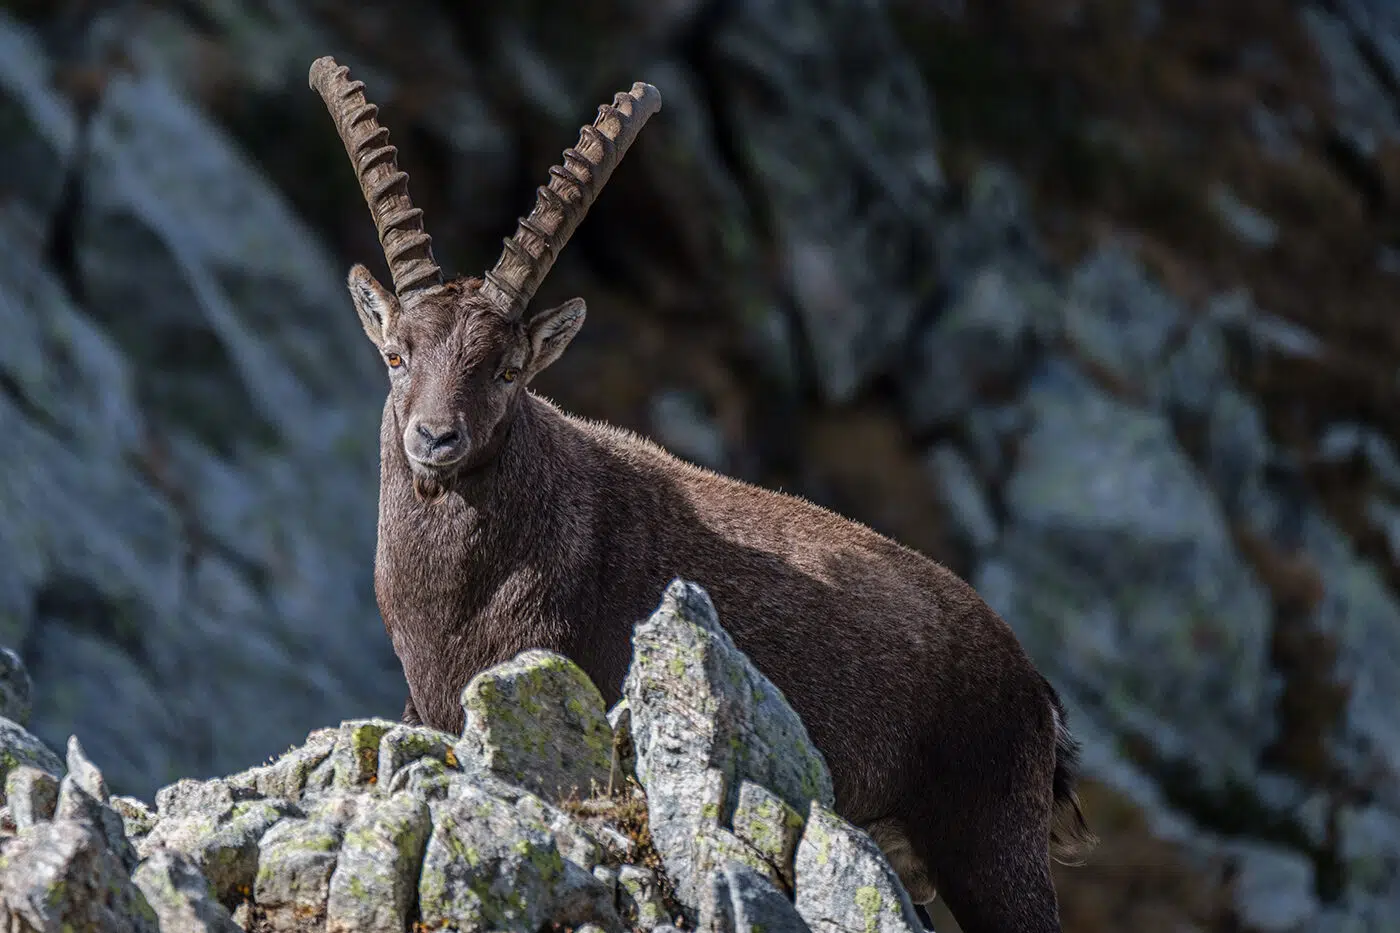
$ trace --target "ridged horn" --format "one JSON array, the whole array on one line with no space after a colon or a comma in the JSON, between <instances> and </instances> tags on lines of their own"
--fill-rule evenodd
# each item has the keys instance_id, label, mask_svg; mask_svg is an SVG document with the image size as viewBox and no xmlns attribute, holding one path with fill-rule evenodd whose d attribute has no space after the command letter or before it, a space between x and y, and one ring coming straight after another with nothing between
<instances>
[{"instance_id":1,"label":"ridged horn","mask_svg":"<svg viewBox=\"0 0 1400 933\"><path fill-rule=\"evenodd\" d=\"M331 116L358 178L364 197L374 219L382 248L390 269L396 294L402 299L407 293L441 284L444 276L433 258L430 237L424 232L421 209L413 207L407 188L408 174L398 169L395 146L389 144L389 131L376 121L377 106L366 101L363 81L348 79L348 67L338 65L330 55L314 61L309 72L309 83L321 96Z\"/></svg>"},{"instance_id":2,"label":"ridged horn","mask_svg":"<svg viewBox=\"0 0 1400 933\"><path fill-rule=\"evenodd\" d=\"M577 146L564 151L564 164L551 167L549 183L537 189L537 200L529 216L519 220L515 236L505 239L503 253L492 271L486 273L481 291L508 319L521 317L555 260L647 120L661 108L660 91L649 83L635 82L630 92L618 92L612 104L600 105L594 124L582 127Z\"/></svg>"}]
</instances>

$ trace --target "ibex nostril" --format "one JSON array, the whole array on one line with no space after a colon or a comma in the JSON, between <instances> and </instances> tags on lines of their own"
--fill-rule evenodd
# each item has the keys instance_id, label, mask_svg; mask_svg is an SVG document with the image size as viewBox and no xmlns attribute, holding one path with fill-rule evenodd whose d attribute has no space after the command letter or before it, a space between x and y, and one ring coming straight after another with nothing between
<instances>
[{"instance_id":1,"label":"ibex nostril","mask_svg":"<svg viewBox=\"0 0 1400 933\"><path fill-rule=\"evenodd\" d=\"M460 436L458 431L454 429L439 429L420 423L416 425L416 432L426 443L431 453L456 444Z\"/></svg>"}]
</instances>

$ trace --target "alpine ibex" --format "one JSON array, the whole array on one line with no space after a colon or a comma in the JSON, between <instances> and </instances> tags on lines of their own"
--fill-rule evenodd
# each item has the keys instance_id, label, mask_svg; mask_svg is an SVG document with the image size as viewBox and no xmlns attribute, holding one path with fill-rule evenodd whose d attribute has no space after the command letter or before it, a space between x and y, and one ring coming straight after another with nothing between
<instances>
[{"instance_id":1,"label":"alpine ibex","mask_svg":"<svg viewBox=\"0 0 1400 933\"><path fill-rule=\"evenodd\" d=\"M493 269L480 277L444 278L383 126L349 71L327 56L312 64L310 82L328 106L373 216L395 288L390 293L359 263L349 271L348 287L363 327L385 360L389 385L381 426L381 481L375 581L378 604L409 687L404 719L455 733L463 726L460 692L474 674L530 648L549 648L576 660L611 703L618 699L629 662L631 626L651 612L669 581L682 576L706 587L736 643L787 696L831 767L838 812L874 835L920 906L941 892L966 933L1046 933L1061 930L1049 859L1092 843L1074 792L1077 750L1057 694L1030 661L1011 629L963 580L931 560L822 507L692 466L628 431L572 417L526 387L563 352L585 320L585 302L578 297L527 318L523 313L560 252L646 121L662 106L658 89L640 82L602 108L550 176Z\"/></svg>"}]
</instances>

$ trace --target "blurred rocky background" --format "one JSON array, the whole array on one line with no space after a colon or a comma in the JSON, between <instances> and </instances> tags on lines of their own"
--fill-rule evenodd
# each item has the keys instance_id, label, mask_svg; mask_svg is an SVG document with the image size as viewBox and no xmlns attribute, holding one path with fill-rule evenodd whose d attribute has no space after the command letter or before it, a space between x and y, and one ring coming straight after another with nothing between
<instances>
[{"instance_id":1,"label":"blurred rocky background","mask_svg":"<svg viewBox=\"0 0 1400 933\"><path fill-rule=\"evenodd\" d=\"M118 794L248 767L331 722L399 712L405 688L372 598L378 419L386 382L341 284L353 260L389 277L341 143L305 74L314 57L330 53L368 83L448 272L481 272L594 108L639 78L659 86L665 101L544 284L539 304L585 295L589 324L537 387L572 410L646 432L684 457L830 505L955 567L1006 616L1065 697L1086 748L1088 817L1104 841L1087 865L1058 872L1066 930L1363 931L1400 929L1400 211L1400 10L1386 0L806 0L606 0L585 4L295 0L0 0L0 642L16 648L34 677L32 729L54 748L76 732Z\"/></svg>"}]
</instances>

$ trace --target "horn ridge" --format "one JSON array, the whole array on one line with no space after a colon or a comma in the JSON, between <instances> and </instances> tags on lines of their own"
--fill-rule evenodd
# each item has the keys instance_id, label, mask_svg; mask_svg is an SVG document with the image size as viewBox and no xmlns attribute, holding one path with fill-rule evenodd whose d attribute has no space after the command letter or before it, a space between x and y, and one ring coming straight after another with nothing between
<instances>
[{"instance_id":1,"label":"horn ridge","mask_svg":"<svg viewBox=\"0 0 1400 933\"><path fill-rule=\"evenodd\" d=\"M613 103L600 105L594 122L581 128L578 143L563 153L563 163L550 167L548 184L537 189L535 205L528 216L518 219L515 234L504 241L504 248L494 268L485 275L481 292L509 319L521 316L556 259L644 125L661 107L661 93L651 84L636 81L629 92L615 93Z\"/></svg>"},{"instance_id":2,"label":"horn ridge","mask_svg":"<svg viewBox=\"0 0 1400 933\"><path fill-rule=\"evenodd\" d=\"M431 238L423 229L422 210L413 206L407 187L408 175L397 167L397 147L388 143L389 131L377 121L378 107L364 98L364 81L349 79L347 66L337 64L331 56L324 56L313 62L308 77L310 86L320 94L334 122L375 223L381 246L390 269L396 294L401 298L418 289L442 284L443 275L432 254Z\"/></svg>"}]
</instances>

